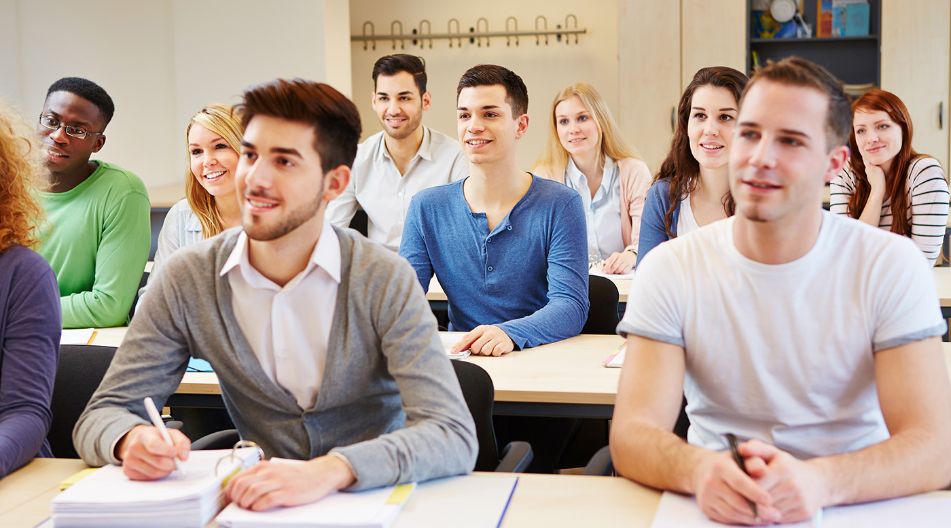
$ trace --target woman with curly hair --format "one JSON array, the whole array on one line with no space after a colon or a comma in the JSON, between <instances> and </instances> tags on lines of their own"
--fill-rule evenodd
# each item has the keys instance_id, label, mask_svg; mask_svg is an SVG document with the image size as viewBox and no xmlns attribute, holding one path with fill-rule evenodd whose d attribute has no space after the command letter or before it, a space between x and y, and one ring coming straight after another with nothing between
<instances>
[{"instance_id":1,"label":"woman with curly hair","mask_svg":"<svg viewBox=\"0 0 951 528\"><path fill-rule=\"evenodd\" d=\"M53 456L46 438L52 421L50 405L58 357L61 328L61 312L59 291L55 276L47 262L31 249L38 244L37 230L42 211L33 196L34 185L40 178L37 150L30 139L33 135L28 126L7 106L0 104L0 478L23 465L35 456Z\"/></svg>"}]
</instances>

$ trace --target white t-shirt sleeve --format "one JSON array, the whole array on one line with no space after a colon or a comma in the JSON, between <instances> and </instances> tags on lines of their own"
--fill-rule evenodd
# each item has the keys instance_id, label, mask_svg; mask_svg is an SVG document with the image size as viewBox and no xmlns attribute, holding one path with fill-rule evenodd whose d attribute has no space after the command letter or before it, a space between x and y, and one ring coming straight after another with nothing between
<instances>
[{"instance_id":1,"label":"white t-shirt sleeve","mask_svg":"<svg viewBox=\"0 0 951 528\"><path fill-rule=\"evenodd\" d=\"M686 297L681 265L667 246L662 244L649 253L639 265L630 290L625 314L617 330L621 336L626 337L631 334L681 347L685 346L683 329Z\"/></svg>"},{"instance_id":2,"label":"white t-shirt sleeve","mask_svg":"<svg viewBox=\"0 0 951 528\"><path fill-rule=\"evenodd\" d=\"M942 318L931 270L923 255L909 238L895 236L874 261L869 263L871 270L867 292L871 297L870 312L875 319L873 334L873 351L885 350L928 338L943 335L946 330L946 324Z\"/></svg>"}]
</instances>

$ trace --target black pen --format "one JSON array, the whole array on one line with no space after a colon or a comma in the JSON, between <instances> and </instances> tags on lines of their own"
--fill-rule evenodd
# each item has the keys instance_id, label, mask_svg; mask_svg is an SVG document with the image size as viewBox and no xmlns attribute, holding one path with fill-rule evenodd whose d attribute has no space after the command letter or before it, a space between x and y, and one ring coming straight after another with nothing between
<instances>
[{"instance_id":1,"label":"black pen","mask_svg":"<svg viewBox=\"0 0 951 528\"><path fill-rule=\"evenodd\" d=\"M732 433L726 433L725 436L728 442L732 457L741 470L746 474L749 475L746 469L745 462L738 450L738 444L736 436ZM752 510L754 518L758 518L758 515L756 503L748 498L745 499Z\"/></svg>"}]
</instances>

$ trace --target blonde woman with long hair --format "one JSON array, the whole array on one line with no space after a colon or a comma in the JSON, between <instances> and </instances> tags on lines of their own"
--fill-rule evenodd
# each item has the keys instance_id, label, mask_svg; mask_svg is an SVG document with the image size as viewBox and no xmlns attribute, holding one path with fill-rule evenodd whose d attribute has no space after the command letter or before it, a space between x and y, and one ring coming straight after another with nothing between
<instances>
[{"instance_id":1,"label":"blonde woman with long hair","mask_svg":"<svg viewBox=\"0 0 951 528\"><path fill-rule=\"evenodd\" d=\"M186 198L171 207L166 217L159 237L150 278L158 272L167 258L178 249L214 236L226 229L240 225L240 210L235 191L235 172L239 157L240 143L243 132L239 118L229 105L212 104L203 108L192 116L185 129L186 156L185 187ZM140 290L140 302L147 288Z\"/></svg>"},{"instance_id":2,"label":"blonde woman with long hair","mask_svg":"<svg viewBox=\"0 0 951 528\"><path fill-rule=\"evenodd\" d=\"M43 213L34 196L35 186L40 180L41 163L38 158L38 149L31 139L36 135L11 109L0 102L0 418L0 478L28 462L35 456L52 456L47 436L52 421L50 405L58 357L61 328L61 312L60 295L55 276L49 264L33 250L38 244L37 228Z\"/></svg>"},{"instance_id":3,"label":"blonde woman with long hair","mask_svg":"<svg viewBox=\"0 0 951 528\"><path fill-rule=\"evenodd\" d=\"M630 272L636 264L640 222L645 198L651 182L651 175L647 165L634 154L621 137L620 131L604 100L593 86L585 83L577 83L563 89L556 96L552 104L549 139L544 153L533 171L540 176L559 181L576 190L582 196L587 224L587 243L590 262L601 262L601 271L610 274L622 274Z\"/></svg>"}]
</instances>

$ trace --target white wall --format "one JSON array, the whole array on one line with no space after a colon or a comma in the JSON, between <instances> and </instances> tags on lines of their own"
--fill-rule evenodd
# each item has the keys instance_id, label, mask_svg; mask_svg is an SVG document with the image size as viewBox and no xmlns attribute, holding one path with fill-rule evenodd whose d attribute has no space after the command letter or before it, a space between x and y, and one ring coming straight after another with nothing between
<instances>
[{"instance_id":1,"label":"white wall","mask_svg":"<svg viewBox=\"0 0 951 528\"><path fill-rule=\"evenodd\" d=\"M520 39L520 46L507 47L505 38L494 38L488 47L465 43L462 48L450 48L447 40L434 40L432 49L406 44L406 49L393 49L390 41L378 41L376 50L363 51L363 43L353 43L351 49L354 95L363 119L364 137L382 129L370 107L373 86L371 76L373 63L382 55L405 52L422 56L426 60L433 105L423 120L427 125L455 137L455 88L461 74L471 66L481 63L493 63L505 66L521 76L528 87L530 127L519 149L519 161L522 168L529 169L541 151L548 132L548 115L554 94L566 85L580 81L590 82L602 93L612 111L618 108L618 53L617 0L591 0L583 4L567 0L487 0L475 3L451 2L436 0L415 0L411 2L383 2L376 0L350 0L350 30L355 35L362 35L364 21L374 22L376 34L388 34L393 20L402 21L404 33L410 33L424 17L431 22L432 33L446 33L449 18L457 18L464 32L476 24L477 18L486 17L490 31L503 31L506 17L515 16L520 30L533 30L536 16L546 16L550 28L563 23L567 14L576 14L578 25L588 29L588 34L580 36L579 45L558 43L550 36L549 45L536 46L534 37Z\"/></svg>"},{"instance_id":2,"label":"white wall","mask_svg":"<svg viewBox=\"0 0 951 528\"><path fill-rule=\"evenodd\" d=\"M107 131L107 142L99 156L136 172L151 187L182 182L184 158L182 143L185 121L200 107L211 102L234 102L247 85L280 77L299 77L328 82L349 96L351 75L348 60L338 60L339 53L349 58L349 39L345 28L349 27L347 0L205 0L201 1L175 0L148 1L100 0L89 2L62 0L0 0L0 95L22 109L26 116L39 115L48 85L62 76L84 76L102 85L116 102L116 114ZM80 42L66 45L64 35L75 35Z\"/></svg>"}]
</instances>

